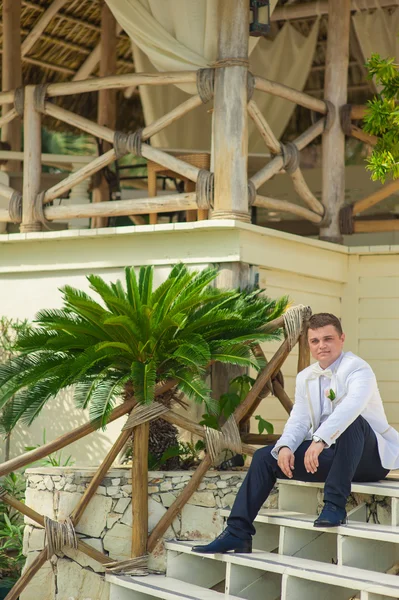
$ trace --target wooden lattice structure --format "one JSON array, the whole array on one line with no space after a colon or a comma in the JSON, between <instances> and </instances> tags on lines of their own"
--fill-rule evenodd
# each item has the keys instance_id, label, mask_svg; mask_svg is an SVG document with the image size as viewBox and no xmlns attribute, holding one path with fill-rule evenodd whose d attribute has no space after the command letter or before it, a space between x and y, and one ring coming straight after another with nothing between
<instances>
[{"instance_id":1,"label":"wooden lattice structure","mask_svg":"<svg viewBox=\"0 0 399 600\"><path fill-rule=\"evenodd\" d=\"M322 13L328 12L328 33L324 100L248 72L248 49L249 11L248 0L238 0L231 5L226 2L221 20L217 61L208 68L195 71L160 73L140 73L103 76L88 79L21 87L0 93L0 104L3 108L0 127L8 128L24 119L24 152L2 152L2 157L14 160L23 157L23 194L5 185L0 185L0 195L10 206L0 209L0 223L19 223L21 232L40 231L55 220L69 221L78 218L91 218L94 226L105 226L109 217L128 216L139 223L142 214L150 214L154 224L158 213L186 211L190 220L196 211L213 219L232 218L249 222L251 206L295 215L317 226L322 240L341 241L344 233L395 227L392 223L363 222L353 218L397 190L397 182L360 201L350 209L341 210L344 202L345 134L374 145L376 141L352 123L364 114L364 107L347 105L348 52L351 0L336 0L324 3ZM104 143L106 152L42 193L40 185L41 165L41 125L43 118L57 120L93 136ZM119 157L129 153L142 156L166 172L172 172L186 182L185 193L110 202L106 199L102 171ZM199 92L154 122L130 134L115 130L115 91L147 86L183 85L196 85ZM194 162L145 144L157 133L201 105L213 102L212 158L209 168L199 168ZM287 100L310 111L314 123L292 142L282 143L277 140L252 96L254 89ZM323 144L323 193L321 202L309 189L299 165L299 153L321 135ZM248 117L254 121L272 157L258 172L248 179ZM303 205L260 195L258 189L279 172L287 172ZM81 97L92 92L99 93L99 123L57 105L57 100L67 97ZM94 185L92 204L53 205L54 201L94 174L100 174L99 183ZM104 18L103 69L100 63L100 76L108 72L106 59L115 43L109 22ZM64 5L66 0L61 0L42 15L37 30ZM316 11L309 3L309 8L295 6L279 10L287 13ZM4 21L4 32L7 38L15 28L15 22ZM11 57L9 67L13 70Z\"/></svg>"},{"instance_id":2,"label":"wooden lattice structure","mask_svg":"<svg viewBox=\"0 0 399 600\"><path fill-rule=\"evenodd\" d=\"M5 600L17 600L21 592L52 554L67 544L74 547L105 566L111 572L146 573L146 555L153 550L174 519L197 489L202 479L215 460L218 449L228 447L252 456L257 448L241 441L238 426L248 420L262 400L271 392L279 398L287 412L291 412L292 404L281 384L280 369L295 344L299 344L298 371L308 366L310 357L306 337L306 323L312 313L309 307L297 306L288 310L285 315L267 324L263 330L270 332L283 328L285 339L273 357L259 373L253 386L246 397L222 428L221 432L203 427L188 418L177 413L156 400L148 407L138 405L134 397L113 410L108 422L130 414L120 434L95 474L69 518L64 523L58 523L38 513L13 497L0 488L0 496L3 501L46 529L46 545L8 594ZM132 560L120 562L96 550L77 536L75 529L106 474L134 431L132 473ZM161 418L206 440L207 450L204 458L183 490L166 512L148 537L148 443L149 421L156 418ZM67 446L97 429L101 424L87 423L34 450L6 462L0 465L0 477L8 474ZM160 396L176 386L176 381L167 381L156 388L155 397ZM273 443L280 436L272 435L256 436L259 444ZM265 358L261 346L255 346L253 354Z\"/></svg>"}]
</instances>

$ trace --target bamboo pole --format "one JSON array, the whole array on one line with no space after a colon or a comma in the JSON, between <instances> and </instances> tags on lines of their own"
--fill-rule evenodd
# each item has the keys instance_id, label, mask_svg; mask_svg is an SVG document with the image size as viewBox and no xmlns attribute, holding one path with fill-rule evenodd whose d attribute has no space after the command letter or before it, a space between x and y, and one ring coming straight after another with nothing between
<instances>
[{"instance_id":1,"label":"bamboo pole","mask_svg":"<svg viewBox=\"0 0 399 600\"><path fill-rule=\"evenodd\" d=\"M390 232L399 231L399 219L387 219L385 220L372 220L354 221L354 232L357 233L386 232Z\"/></svg>"},{"instance_id":2,"label":"bamboo pole","mask_svg":"<svg viewBox=\"0 0 399 600\"><path fill-rule=\"evenodd\" d=\"M276 156L251 178L251 180L257 189L282 169L284 165L282 155ZM300 151L309 144L317 137L322 134L325 126L325 118L322 118L310 127L293 142Z\"/></svg>"},{"instance_id":3,"label":"bamboo pole","mask_svg":"<svg viewBox=\"0 0 399 600\"><path fill-rule=\"evenodd\" d=\"M299 336L298 345L299 352L298 357L298 364L297 369L298 373L306 368L310 365L310 351L308 342L307 337L307 331L305 331Z\"/></svg>"},{"instance_id":4,"label":"bamboo pole","mask_svg":"<svg viewBox=\"0 0 399 600\"><path fill-rule=\"evenodd\" d=\"M104 77L100 77L79 81L75 81L63 83L54 83L49 85L47 89L47 97L55 97L85 93L107 89L123 89L129 87L136 87L142 85L148 85L153 86L174 84L172 85L196 83L197 71L192 71L177 71L157 73L137 73Z\"/></svg>"},{"instance_id":5,"label":"bamboo pole","mask_svg":"<svg viewBox=\"0 0 399 600\"><path fill-rule=\"evenodd\" d=\"M51 454L97 430L102 426L101 420L90 422L78 427L73 430L34 450L30 451L1 464L0 465L0 477L33 463ZM109 423L125 415L133 409L136 404L135 398L132 398L114 409L110 414L108 421ZM155 398L176 386L176 381L170 380L156 387L155 394Z\"/></svg>"},{"instance_id":6,"label":"bamboo pole","mask_svg":"<svg viewBox=\"0 0 399 600\"><path fill-rule=\"evenodd\" d=\"M275 81L271 81L262 77L256 76L255 79L255 87L256 89L287 100L304 107L322 114L327 114L327 107L324 101L315 98L305 93L276 82Z\"/></svg>"},{"instance_id":7,"label":"bamboo pole","mask_svg":"<svg viewBox=\"0 0 399 600\"><path fill-rule=\"evenodd\" d=\"M350 115L352 120L359 120L363 119L366 113L367 109L368 108L364 105L352 105L351 109L351 113Z\"/></svg>"},{"instance_id":8,"label":"bamboo pole","mask_svg":"<svg viewBox=\"0 0 399 600\"><path fill-rule=\"evenodd\" d=\"M12 109L5 113L0 119L0 127L4 127L5 125L9 123L18 116L18 114L14 107Z\"/></svg>"},{"instance_id":9,"label":"bamboo pole","mask_svg":"<svg viewBox=\"0 0 399 600\"><path fill-rule=\"evenodd\" d=\"M171 170L192 181L197 182L198 176L200 169L196 167L161 150L155 148L147 144L143 144L141 150L143 157L156 163L161 165L167 169Z\"/></svg>"},{"instance_id":10,"label":"bamboo pole","mask_svg":"<svg viewBox=\"0 0 399 600\"><path fill-rule=\"evenodd\" d=\"M65 165L70 166L73 164L87 164L92 161L94 157L91 155L72 155L52 154L42 153L41 158L41 163L52 166L57 165L62 165L63 169ZM0 150L0 160L14 159L24 161L24 153L11 151Z\"/></svg>"},{"instance_id":11,"label":"bamboo pole","mask_svg":"<svg viewBox=\"0 0 399 600\"><path fill-rule=\"evenodd\" d=\"M64 193L68 191L73 187L89 177L103 168L107 165L115 161L116 157L115 150L112 148L111 150L96 158L91 162L80 169L71 174L63 180L47 190L44 196L44 204L48 203L59 197Z\"/></svg>"},{"instance_id":12,"label":"bamboo pole","mask_svg":"<svg viewBox=\"0 0 399 600\"><path fill-rule=\"evenodd\" d=\"M37 196L39 194L41 183L41 114L35 109L34 100L35 86L29 85L25 87L24 116L24 150L23 179L23 195L21 232L41 231L41 224L35 220L34 209Z\"/></svg>"},{"instance_id":13,"label":"bamboo pole","mask_svg":"<svg viewBox=\"0 0 399 600\"><path fill-rule=\"evenodd\" d=\"M31 564L25 571L10 591L5 598L5 600L18 600L22 592L26 587L35 575L41 568L47 560L47 548L44 548L36 557Z\"/></svg>"},{"instance_id":14,"label":"bamboo pole","mask_svg":"<svg viewBox=\"0 0 399 600\"><path fill-rule=\"evenodd\" d=\"M108 127L102 126L91 121L74 113L49 102L45 102L45 107L44 114L52 117L79 129L96 137L107 141L113 144L114 136L114 131Z\"/></svg>"},{"instance_id":15,"label":"bamboo pole","mask_svg":"<svg viewBox=\"0 0 399 600\"><path fill-rule=\"evenodd\" d=\"M268 123L264 117L255 101L251 100L248 104L248 112L255 124L265 142L266 145L272 153L272 154L277 155L281 153L281 149L279 141L278 141Z\"/></svg>"},{"instance_id":16,"label":"bamboo pole","mask_svg":"<svg viewBox=\"0 0 399 600\"><path fill-rule=\"evenodd\" d=\"M142 136L143 141L145 141L177 120L202 104L202 100L198 94L193 96L143 129Z\"/></svg>"},{"instance_id":17,"label":"bamboo pole","mask_svg":"<svg viewBox=\"0 0 399 600\"><path fill-rule=\"evenodd\" d=\"M123 430L107 455L86 489L78 504L71 514L71 519L75 527L78 524L87 506L94 495L105 476L108 471L128 440L131 434L131 430Z\"/></svg>"},{"instance_id":18,"label":"bamboo pole","mask_svg":"<svg viewBox=\"0 0 399 600\"><path fill-rule=\"evenodd\" d=\"M0 92L0 105L12 104L14 102L15 90L12 90L8 91Z\"/></svg>"},{"instance_id":19,"label":"bamboo pole","mask_svg":"<svg viewBox=\"0 0 399 600\"><path fill-rule=\"evenodd\" d=\"M85 61L78 70L74 76L72 80L75 81L84 80L88 78L92 73L95 69L100 61L101 51L101 42L99 42L92 52L89 55ZM122 30L122 29L118 22L116 25L116 35L118 36Z\"/></svg>"},{"instance_id":20,"label":"bamboo pole","mask_svg":"<svg viewBox=\"0 0 399 600\"><path fill-rule=\"evenodd\" d=\"M131 553L132 557L139 557L145 555L147 551L148 525L148 456L149 434L149 421L135 427L133 445L132 476L132 515L133 519L132 526L132 538Z\"/></svg>"},{"instance_id":21,"label":"bamboo pole","mask_svg":"<svg viewBox=\"0 0 399 600\"><path fill-rule=\"evenodd\" d=\"M345 135L342 130L339 116L339 107L347 103L347 89L349 50L350 12L350 0L329 0L329 11L324 94L326 100L334 106L336 115L328 130L323 133L322 144L322 201L329 219L329 224L320 228L320 239L339 243L343 242L339 224L339 212L344 202L345 184Z\"/></svg>"},{"instance_id":22,"label":"bamboo pole","mask_svg":"<svg viewBox=\"0 0 399 600\"><path fill-rule=\"evenodd\" d=\"M21 41L21 0L3 0L2 7L3 36L2 43L2 91L14 90L22 85ZM21 118L15 114L16 118L2 121L1 140L8 143L12 151L19 151L21 148ZM19 171L21 167L20 162L10 162L3 166L8 171ZM4 106L3 113L3 120L14 107L12 105L13 97L9 105Z\"/></svg>"},{"instance_id":23,"label":"bamboo pole","mask_svg":"<svg viewBox=\"0 0 399 600\"><path fill-rule=\"evenodd\" d=\"M9 201L15 191L14 189L10 187L0 183L0 197L4 198L4 199Z\"/></svg>"},{"instance_id":24,"label":"bamboo pole","mask_svg":"<svg viewBox=\"0 0 399 600\"><path fill-rule=\"evenodd\" d=\"M298 167L297 169L290 174L295 190L302 199L310 208L314 212L322 216L324 213L324 208L322 204L313 194L309 188L303 176L302 170Z\"/></svg>"},{"instance_id":25,"label":"bamboo pole","mask_svg":"<svg viewBox=\"0 0 399 600\"><path fill-rule=\"evenodd\" d=\"M0 223L7 223L11 222L9 211L8 209L4 209L0 208Z\"/></svg>"},{"instance_id":26,"label":"bamboo pole","mask_svg":"<svg viewBox=\"0 0 399 600\"><path fill-rule=\"evenodd\" d=\"M245 63L248 57L249 6L247 0L236 0L232 3L226 2L222 3L218 49L218 61L227 61L227 65L215 70L214 108L213 129L212 135L213 139L214 175L215 184L214 205L211 218L235 218L239 220L249 222L247 166L248 160L248 114L247 110L248 96L247 88L248 68ZM243 60L244 64L232 66L228 66L229 59Z\"/></svg>"},{"instance_id":27,"label":"bamboo pole","mask_svg":"<svg viewBox=\"0 0 399 600\"><path fill-rule=\"evenodd\" d=\"M44 209L45 218L50 221L55 220L82 218L91 218L97 216L104 217L148 214L152 212L164 212L193 210L197 208L196 197L195 193L181 194L174 194L150 198L126 200L103 202L95 204L84 204L51 206Z\"/></svg>"},{"instance_id":28,"label":"bamboo pole","mask_svg":"<svg viewBox=\"0 0 399 600\"><path fill-rule=\"evenodd\" d=\"M354 203L353 208L353 215L357 215L377 204L399 190L399 178L384 185L380 188L368 196Z\"/></svg>"},{"instance_id":29,"label":"bamboo pole","mask_svg":"<svg viewBox=\"0 0 399 600\"><path fill-rule=\"evenodd\" d=\"M370 146L374 146L376 145L378 141L378 137L367 133L360 128L354 125L351 125L351 131L350 135L355 138L370 145Z\"/></svg>"},{"instance_id":30,"label":"bamboo pole","mask_svg":"<svg viewBox=\"0 0 399 600\"><path fill-rule=\"evenodd\" d=\"M54 0L41 16L35 24L33 28L28 35L24 40L21 47L21 56L26 56L41 36L52 19L59 11L69 0Z\"/></svg>"},{"instance_id":31,"label":"bamboo pole","mask_svg":"<svg viewBox=\"0 0 399 600\"><path fill-rule=\"evenodd\" d=\"M320 214L317 214L310 210L299 205L297 205L287 201L274 199L263 196L257 195L254 204L254 206L285 212L291 213L306 219L313 223L318 224L321 222L322 218Z\"/></svg>"},{"instance_id":32,"label":"bamboo pole","mask_svg":"<svg viewBox=\"0 0 399 600\"><path fill-rule=\"evenodd\" d=\"M101 23L100 56L99 73L100 77L112 76L116 74L117 66L117 48L116 19L105 1L101 1ZM98 102L97 121L99 125L107 127L114 131L116 127L116 89L105 89L98 92ZM92 203L104 202L110 200L109 193L109 187L103 173L100 172L92 192ZM108 217L97 217L91 219L91 228L107 227L108 223ZM105 142L102 146L102 151L106 154L112 147L109 143Z\"/></svg>"}]
</instances>

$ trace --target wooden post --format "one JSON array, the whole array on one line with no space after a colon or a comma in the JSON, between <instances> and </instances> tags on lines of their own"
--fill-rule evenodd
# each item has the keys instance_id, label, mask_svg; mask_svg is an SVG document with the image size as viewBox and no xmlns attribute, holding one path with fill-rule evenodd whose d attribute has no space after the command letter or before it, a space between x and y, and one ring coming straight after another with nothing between
<instances>
[{"instance_id":1,"label":"wooden post","mask_svg":"<svg viewBox=\"0 0 399 600\"><path fill-rule=\"evenodd\" d=\"M298 364L297 369L298 373L303 370L310 365L310 351L307 338L307 332L305 331L299 336L298 345L299 354L298 355Z\"/></svg>"},{"instance_id":2,"label":"wooden post","mask_svg":"<svg viewBox=\"0 0 399 600\"><path fill-rule=\"evenodd\" d=\"M149 433L149 421L134 428L133 456L132 465L132 514L133 518L132 531L132 557L139 557L145 555L147 551L148 523L148 455Z\"/></svg>"},{"instance_id":3,"label":"wooden post","mask_svg":"<svg viewBox=\"0 0 399 600\"><path fill-rule=\"evenodd\" d=\"M218 55L218 60L240 59L244 61L242 65L221 67L215 70L214 114L213 125L215 192L213 218L232 218L249 222L247 169L248 155L248 122L247 105L248 101L247 86L248 68L244 62L248 59L249 5L248 0L236 0L232 2L223 2Z\"/></svg>"},{"instance_id":4,"label":"wooden post","mask_svg":"<svg viewBox=\"0 0 399 600\"><path fill-rule=\"evenodd\" d=\"M101 50L99 74L102 77L116 74L117 62L117 44L116 21L107 4L103 1L101 11ZM116 90L100 90L98 96L98 123L114 130L116 125ZM100 202L109 200L108 184L102 175L99 184L93 191L93 202ZM108 218L104 217L92 218L92 228L105 227L108 225ZM103 145L104 153L112 147L104 142Z\"/></svg>"},{"instance_id":5,"label":"wooden post","mask_svg":"<svg viewBox=\"0 0 399 600\"><path fill-rule=\"evenodd\" d=\"M41 114L35 109L34 100L34 96L35 86L30 85L25 87L24 113L24 153L23 176L23 202L21 232L41 231L41 224L35 220L34 212L34 208L37 196L40 190L41 180Z\"/></svg>"},{"instance_id":6,"label":"wooden post","mask_svg":"<svg viewBox=\"0 0 399 600\"><path fill-rule=\"evenodd\" d=\"M21 0L3 0L3 15L2 19L3 29L2 70L2 91L12 90L22 85L21 37L20 31L21 27ZM9 144L12 151L21 151L21 118L18 117L9 123L2 126L1 131L1 139ZM8 171L13 171L20 170L21 163L16 161L8 161L4 168ZM14 107L12 105L3 105L2 112L3 116Z\"/></svg>"},{"instance_id":7,"label":"wooden post","mask_svg":"<svg viewBox=\"0 0 399 600\"><path fill-rule=\"evenodd\" d=\"M320 239L338 243L342 243L342 238L339 226L339 212L344 202L345 182L345 135L341 127L339 115L339 108L347 102L347 87L349 52L350 11L351 0L329 0L328 27L324 98L334 106L335 115L330 128L322 134L322 174L323 178L322 199L327 214L331 220L330 224L320 229Z\"/></svg>"}]
</instances>

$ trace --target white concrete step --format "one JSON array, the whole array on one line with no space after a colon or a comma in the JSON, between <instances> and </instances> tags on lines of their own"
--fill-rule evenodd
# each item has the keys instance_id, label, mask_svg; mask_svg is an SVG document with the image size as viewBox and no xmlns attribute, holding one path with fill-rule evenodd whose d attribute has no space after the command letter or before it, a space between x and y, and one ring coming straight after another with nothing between
<instances>
[{"instance_id":1,"label":"white concrete step","mask_svg":"<svg viewBox=\"0 0 399 600\"><path fill-rule=\"evenodd\" d=\"M351 491L357 493L367 495L374 495L395 498L399 498L399 481L396 479L385 479L385 480L374 482L352 482ZM320 489L324 488L324 483L318 482L307 482L296 480L278 479L279 488L286 486L292 490L292 486L299 488L304 487L309 488Z\"/></svg>"},{"instance_id":2,"label":"white concrete step","mask_svg":"<svg viewBox=\"0 0 399 600\"><path fill-rule=\"evenodd\" d=\"M194 585L163 575L151 575L143 577L139 577L115 575L106 575L106 580L110 585L110 600L142 600L144 596L150 600L162 599L168 600L240 600L239 598L231 595L227 597L224 593L219 592Z\"/></svg>"},{"instance_id":3,"label":"white concrete step","mask_svg":"<svg viewBox=\"0 0 399 600\"><path fill-rule=\"evenodd\" d=\"M366 539L377 540L385 542L399 543L399 526L385 525L355 521L351 521L350 517L347 525L330 528L319 528L315 529L313 525L315 519L315 515L307 515L299 512L275 509L262 509L255 520L255 526L259 523L306 530L328 533L332 534ZM227 518L231 511L227 509L223 509L219 512L223 517Z\"/></svg>"},{"instance_id":4,"label":"white concrete step","mask_svg":"<svg viewBox=\"0 0 399 600\"><path fill-rule=\"evenodd\" d=\"M347 600L360 592L362 600L382 600L399 597L399 577L343 565L328 564L306 559L255 550L252 554L230 554L203 555L190 552L194 542L181 542L171 541L166 543L168 554L168 565L167 574L185 581L190 583L190 574L202 566L205 570L207 562L216 561L226 565L226 592L250 600L275 600L281 596L281 600ZM179 557L184 557L183 562L179 563Z\"/></svg>"}]
</instances>

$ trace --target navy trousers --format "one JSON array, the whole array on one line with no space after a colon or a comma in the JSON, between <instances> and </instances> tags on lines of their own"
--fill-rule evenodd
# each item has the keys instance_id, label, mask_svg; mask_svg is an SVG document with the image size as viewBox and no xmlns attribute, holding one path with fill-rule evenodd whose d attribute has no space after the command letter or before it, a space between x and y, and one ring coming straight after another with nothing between
<instances>
[{"instance_id":1,"label":"navy trousers","mask_svg":"<svg viewBox=\"0 0 399 600\"><path fill-rule=\"evenodd\" d=\"M304 464L304 456L312 441L305 441L300 445L295 453L295 467L293 473L293 479L312 482L325 482L324 493L324 501L333 503L341 508L345 508L346 502L351 490L351 482L356 481L360 482L375 481L385 478L389 471L381 465L376 436L368 423L363 417L359 416L340 436L334 445L322 451L318 458L319 462L318 470L313 474L306 471ZM282 479L288 479L278 466L276 460L271 453L273 446L268 446L255 451L250 467L237 495L229 517L227 521L227 529L235 536L246 539L255 534L253 522L261 507L266 500L274 486L277 478Z\"/></svg>"}]
</instances>

